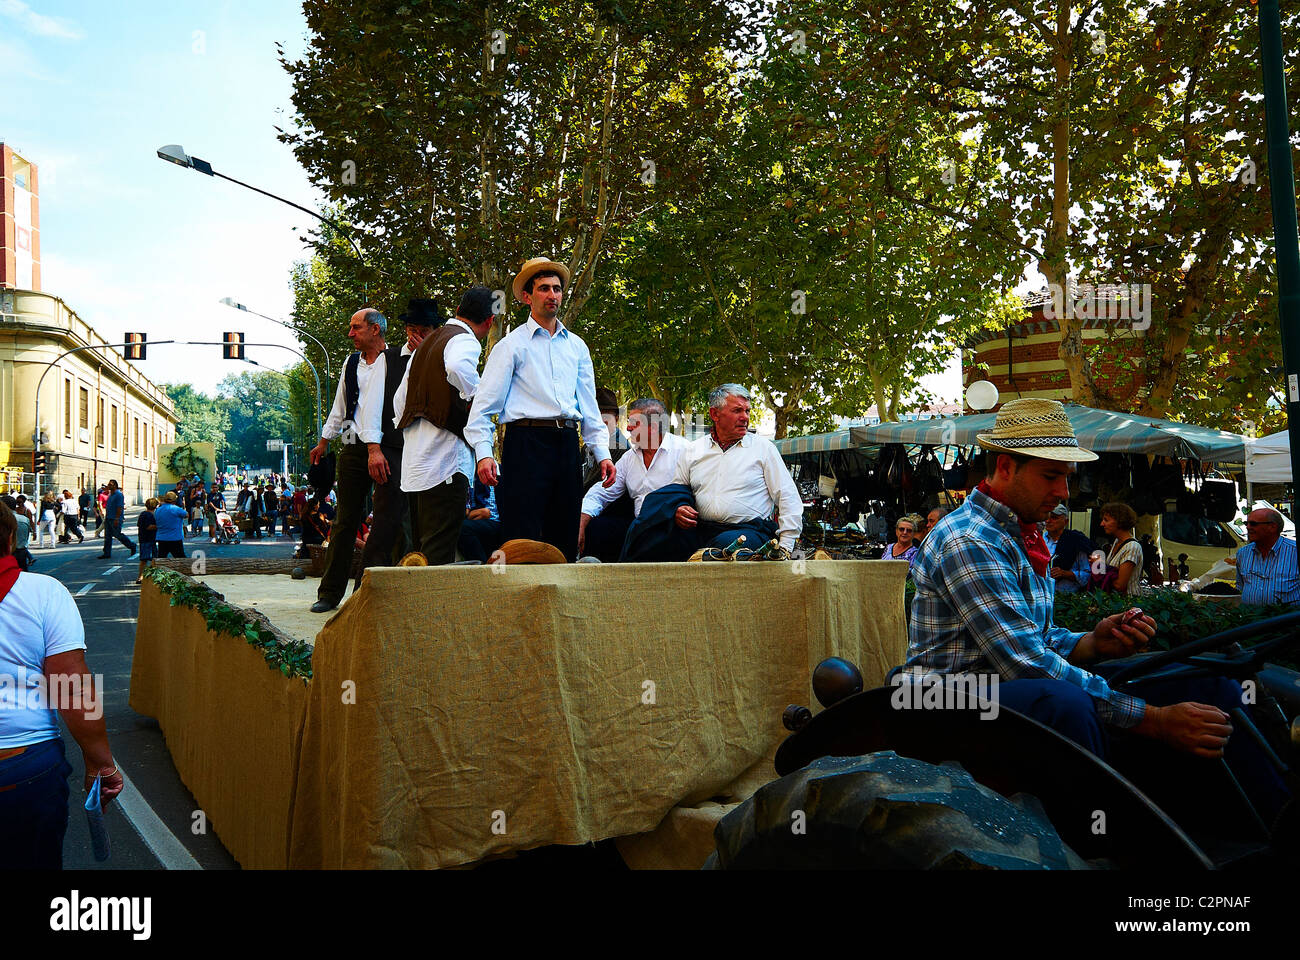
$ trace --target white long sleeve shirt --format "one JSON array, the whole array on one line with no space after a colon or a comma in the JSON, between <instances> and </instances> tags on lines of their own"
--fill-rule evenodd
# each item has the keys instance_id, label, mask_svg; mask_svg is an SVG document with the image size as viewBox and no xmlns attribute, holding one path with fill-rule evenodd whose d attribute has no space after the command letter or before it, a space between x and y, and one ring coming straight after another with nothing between
<instances>
[{"instance_id":1,"label":"white long sleeve shirt","mask_svg":"<svg viewBox=\"0 0 1300 960\"><path fill-rule=\"evenodd\" d=\"M625 452L615 464L615 481L608 489L598 482L589 489L583 500L581 512L594 518L625 492L633 499L634 515L639 516L644 499L650 493L673 482L679 455L691 444L686 439L675 434L668 433L663 435L660 446L653 455L650 466L646 468L641 450L634 447Z\"/></svg>"},{"instance_id":2,"label":"white long sleeve shirt","mask_svg":"<svg viewBox=\"0 0 1300 960\"><path fill-rule=\"evenodd\" d=\"M358 359L357 368L358 400L356 415L353 421L353 430L361 443L381 443L383 431L382 419L384 386L386 378L386 354L381 350L372 363L367 363L363 355ZM347 424L346 407L346 368L349 361L345 361L332 408L322 430L322 437L328 441L342 435ZM401 352L401 356L409 356L412 352L404 341Z\"/></svg>"},{"instance_id":3,"label":"white long sleeve shirt","mask_svg":"<svg viewBox=\"0 0 1300 960\"><path fill-rule=\"evenodd\" d=\"M472 482L473 468L468 459L468 449L460 437L420 417L404 428L401 473L401 488L403 492L418 493L444 483L456 473L464 473ZM471 329L459 320L453 319L447 323L465 329L469 335L454 336L444 346L443 357L448 380L464 400L472 400L479 385L477 366L481 351L480 342ZM411 364L408 362L406 371L393 397L394 427L401 421L406 405Z\"/></svg>"},{"instance_id":4,"label":"white long sleeve shirt","mask_svg":"<svg viewBox=\"0 0 1300 960\"><path fill-rule=\"evenodd\" d=\"M511 331L495 345L488 357L465 431L465 438L473 447L476 462L493 456L494 429L491 418L496 415L504 425L520 419L570 419L580 421L582 440L599 462L610 458L608 430L596 403L593 365L586 343L557 320L557 331L552 337L530 316L527 322Z\"/></svg>"},{"instance_id":5,"label":"white long sleeve shirt","mask_svg":"<svg viewBox=\"0 0 1300 960\"><path fill-rule=\"evenodd\" d=\"M692 442L679 456L674 482L691 486L701 519L716 522L736 523L756 518L771 518L775 509L778 515L778 539L782 548L792 549L802 529L802 502L796 485L774 444L769 440L748 433L724 452L710 433Z\"/></svg>"}]
</instances>

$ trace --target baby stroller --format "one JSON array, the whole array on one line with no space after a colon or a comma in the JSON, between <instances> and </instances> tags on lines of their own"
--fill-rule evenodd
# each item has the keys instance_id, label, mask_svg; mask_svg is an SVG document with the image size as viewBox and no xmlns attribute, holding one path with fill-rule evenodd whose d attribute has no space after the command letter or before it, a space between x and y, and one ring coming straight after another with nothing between
<instances>
[{"instance_id":1,"label":"baby stroller","mask_svg":"<svg viewBox=\"0 0 1300 960\"><path fill-rule=\"evenodd\" d=\"M240 542L241 534L228 512L224 511L216 511L215 516L216 522L213 534L218 544L235 543Z\"/></svg>"}]
</instances>

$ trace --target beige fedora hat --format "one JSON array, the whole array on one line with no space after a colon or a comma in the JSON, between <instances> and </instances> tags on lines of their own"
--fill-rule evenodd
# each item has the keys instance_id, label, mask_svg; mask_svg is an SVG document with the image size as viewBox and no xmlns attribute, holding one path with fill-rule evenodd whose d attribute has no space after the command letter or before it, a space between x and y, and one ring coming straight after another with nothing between
<instances>
[{"instance_id":1,"label":"beige fedora hat","mask_svg":"<svg viewBox=\"0 0 1300 960\"><path fill-rule=\"evenodd\" d=\"M1081 462L1097 460L1098 454L1080 448L1072 426L1061 403L1052 400L1027 398L1009 401L997 412L993 433L976 435L978 444L987 450L1021 454L1030 457L1070 462Z\"/></svg>"},{"instance_id":2,"label":"beige fedora hat","mask_svg":"<svg viewBox=\"0 0 1300 960\"><path fill-rule=\"evenodd\" d=\"M571 275L567 266L544 257L536 257L525 262L514 279L512 287L514 298L521 304L525 303L523 297L525 284L538 273L544 271L553 271L561 275L563 287L568 288Z\"/></svg>"}]
</instances>

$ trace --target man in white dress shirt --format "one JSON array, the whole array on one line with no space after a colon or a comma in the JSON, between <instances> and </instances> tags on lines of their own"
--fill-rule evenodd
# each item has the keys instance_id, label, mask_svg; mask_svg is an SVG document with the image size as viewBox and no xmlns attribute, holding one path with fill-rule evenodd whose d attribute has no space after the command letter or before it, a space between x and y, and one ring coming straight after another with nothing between
<instances>
[{"instance_id":1,"label":"man in white dress shirt","mask_svg":"<svg viewBox=\"0 0 1300 960\"><path fill-rule=\"evenodd\" d=\"M424 340L411 359L393 400L393 422L404 434L400 484L408 499L415 544L431 566L455 561L456 546L466 515L466 503L473 466L462 433L479 381L480 342L488 335L493 319L492 291L480 284L465 293L453 319Z\"/></svg>"},{"instance_id":2,"label":"man in white dress shirt","mask_svg":"<svg viewBox=\"0 0 1300 960\"><path fill-rule=\"evenodd\" d=\"M676 509L675 522L681 530L695 532L698 547L726 547L742 534L747 537L746 548L756 549L775 537L784 549L791 550L802 529L802 503L797 487L773 442L749 433L750 394L739 384L724 384L711 392L709 415L713 425L709 434L692 442L679 457L674 482L690 487L695 499L695 507L684 504ZM772 522L774 511L780 524Z\"/></svg>"},{"instance_id":3,"label":"man in white dress shirt","mask_svg":"<svg viewBox=\"0 0 1300 960\"><path fill-rule=\"evenodd\" d=\"M344 445L337 466L337 509L330 531L324 572L312 612L324 612L336 608L346 591L357 531L364 516L365 501L373 486L372 504L374 519L362 556L362 571L369 566L388 564L405 515L405 500L400 487L402 435L386 417L409 356L438 321L433 308L402 317L407 321L407 341L401 347L385 348L387 320L377 309L361 309L350 318L348 334L357 350L344 363L335 400L318 444L308 453L313 466L326 455L330 439L341 437ZM359 572L354 589L361 583Z\"/></svg>"},{"instance_id":4,"label":"man in white dress shirt","mask_svg":"<svg viewBox=\"0 0 1300 960\"><path fill-rule=\"evenodd\" d=\"M646 495L673 482L679 453L690 444L685 439L669 432L667 410L661 401L651 398L635 400L628 408L628 433L632 447L617 460L615 481L611 486L593 485L583 499L577 550L606 562L619 560L628 526L639 513ZM605 509L625 493L631 498L633 505L632 518L610 515Z\"/></svg>"},{"instance_id":5,"label":"man in white dress shirt","mask_svg":"<svg viewBox=\"0 0 1300 960\"><path fill-rule=\"evenodd\" d=\"M593 364L586 344L559 321L558 311L571 274L566 266L543 257L526 261L513 281L514 298L530 308L530 318L499 341L489 354L464 434L474 451L477 476L485 485L495 486L503 541L522 538L550 542L571 562L576 559L580 508L582 500L582 460L578 433L597 461L604 486L615 483L615 468L609 454L608 430L597 405ZM500 468L493 455L493 415L506 425Z\"/></svg>"}]
</instances>

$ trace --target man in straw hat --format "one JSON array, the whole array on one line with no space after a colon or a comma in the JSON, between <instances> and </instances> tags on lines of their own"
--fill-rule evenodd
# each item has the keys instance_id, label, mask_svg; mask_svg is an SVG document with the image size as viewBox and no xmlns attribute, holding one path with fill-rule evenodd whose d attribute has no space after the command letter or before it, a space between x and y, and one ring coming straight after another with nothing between
<instances>
[{"instance_id":1,"label":"man in straw hat","mask_svg":"<svg viewBox=\"0 0 1300 960\"><path fill-rule=\"evenodd\" d=\"M1231 738L1228 710L1243 703L1240 685L1218 678L1158 682L1144 687L1145 701L1113 688L1087 665L1144 651L1155 632L1155 621L1141 614L1127 626L1122 613L1101 619L1090 633L1076 633L1052 624L1054 591L1048 571L1050 556L1039 526L1069 494L1068 480L1075 463L1097 459L1096 454L1080 448L1062 404L1038 398L1006 402L997 415L993 432L976 437L987 453L987 476L961 505L926 537L912 570L916 588L909 628L907 671L943 674L993 674L997 703L1045 723L1103 758L1134 761L1147 771L1160 770L1170 784L1177 775L1168 768L1200 767L1149 743L1153 741L1199 758L1226 757L1259 806L1276 814L1287 797L1284 787L1254 743L1245 737Z\"/></svg>"},{"instance_id":2,"label":"man in straw hat","mask_svg":"<svg viewBox=\"0 0 1300 960\"><path fill-rule=\"evenodd\" d=\"M570 562L576 559L582 489L580 436L597 461L604 487L614 484L616 475L610 455L608 430L597 405L593 366L587 345L557 318L570 273L566 266L540 256L524 263L513 282L514 297L530 309L529 319L498 341L488 358L463 435L473 448L478 479L496 490L503 540L524 539L540 540L556 546ZM493 415L506 427L500 468L493 456Z\"/></svg>"}]
</instances>

